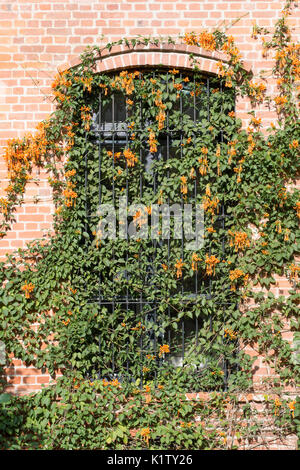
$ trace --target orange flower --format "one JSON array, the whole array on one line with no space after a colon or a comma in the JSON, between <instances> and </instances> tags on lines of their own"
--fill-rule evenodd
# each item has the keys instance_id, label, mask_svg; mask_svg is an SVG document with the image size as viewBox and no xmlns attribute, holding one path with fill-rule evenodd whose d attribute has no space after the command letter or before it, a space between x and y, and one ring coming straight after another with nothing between
<instances>
[{"instance_id":1,"label":"orange flower","mask_svg":"<svg viewBox=\"0 0 300 470\"><path fill-rule=\"evenodd\" d=\"M154 355L147 354L146 357L146 358L150 360L154 360L156 356Z\"/></svg>"},{"instance_id":2,"label":"orange flower","mask_svg":"<svg viewBox=\"0 0 300 470\"><path fill-rule=\"evenodd\" d=\"M183 87L183 85L179 83L176 84L176 83L173 84L174 88L178 91L181 91Z\"/></svg>"},{"instance_id":3,"label":"orange flower","mask_svg":"<svg viewBox=\"0 0 300 470\"><path fill-rule=\"evenodd\" d=\"M189 175L191 179L195 179L196 178L195 171L194 167L192 167L192 168Z\"/></svg>"},{"instance_id":4,"label":"orange flower","mask_svg":"<svg viewBox=\"0 0 300 470\"><path fill-rule=\"evenodd\" d=\"M298 272L300 272L300 267L296 265L293 263L289 266L290 274L290 278L296 281L298 280Z\"/></svg>"},{"instance_id":5,"label":"orange flower","mask_svg":"<svg viewBox=\"0 0 300 470\"><path fill-rule=\"evenodd\" d=\"M207 158L201 157L198 160L200 164L199 171L202 176L206 175L207 173L208 165Z\"/></svg>"},{"instance_id":6,"label":"orange flower","mask_svg":"<svg viewBox=\"0 0 300 470\"><path fill-rule=\"evenodd\" d=\"M134 215L133 214L133 219L136 224L141 228L143 224L147 223L147 215L144 213L139 209L139 211L138 209Z\"/></svg>"},{"instance_id":7,"label":"orange flower","mask_svg":"<svg viewBox=\"0 0 300 470\"><path fill-rule=\"evenodd\" d=\"M90 115L91 108L86 106L82 106L80 109L81 113L81 118L84 123L84 126L85 130L89 130L90 128L91 113Z\"/></svg>"},{"instance_id":8,"label":"orange flower","mask_svg":"<svg viewBox=\"0 0 300 470\"><path fill-rule=\"evenodd\" d=\"M177 278L178 279L182 277L182 268L184 264L182 261L182 259L178 260L177 261L175 265Z\"/></svg>"},{"instance_id":9,"label":"orange flower","mask_svg":"<svg viewBox=\"0 0 300 470\"><path fill-rule=\"evenodd\" d=\"M225 339L228 335L231 340L232 340L236 339L237 335L237 333L236 333L231 329L226 328L224 329L224 333Z\"/></svg>"},{"instance_id":10,"label":"orange flower","mask_svg":"<svg viewBox=\"0 0 300 470\"><path fill-rule=\"evenodd\" d=\"M146 395L145 400L145 402L146 404L151 403L152 399L151 395ZM143 368L143 370L144 372L144 369L148 369L149 370L148 368Z\"/></svg>"},{"instance_id":11,"label":"orange flower","mask_svg":"<svg viewBox=\"0 0 300 470\"><path fill-rule=\"evenodd\" d=\"M220 261L219 259L214 256L216 255L211 255L210 258L207 254L206 256L205 262L206 264L206 273L208 276L215 275L215 267Z\"/></svg>"},{"instance_id":12,"label":"orange flower","mask_svg":"<svg viewBox=\"0 0 300 470\"><path fill-rule=\"evenodd\" d=\"M300 202L299 200L296 204L297 205L293 208L297 211L297 217L300 218Z\"/></svg>"},{"instance_id":13,"label":"orange flower","mask_svg":"<svg viewBox=\"0 0 300 470\"><path fill-rule=\"evenodd\" d=\"M181 193L183 194L187 194L188 189L187 188L187 178L185 176L181 176L180 181L181 179Z\"/></svg>"},{"instance_id":14,"label":"orange flower","mask_svg":"<svg viewBox=\"0 0 300 470\"><path fill-rule=\"evenodd\" d=\"M213 216L212 217L214 216L216 211L218 212L219 199L215 196L212 198L208 197L210 196L205 195L203 198L203 203L204 211L209 213Z\"/></svg>"},{"instance_id":15,"label":"orange flower","mask_svg":"<svg viewBox=\"0 0 300 470\"><path fill-rule=\"evenodd\" d=\"M21 290L25 292L25 298L29 299L30 297L31 292L33 291L35 286L34 284L30 282L31 283L27 283L27 281L25 281L25 283L21 288Z\"/></svg>"},{"instance_id":16,"label":"orange flower","mask_svg":"<svg viewBox=\"0 0 300 470\"><path fill-rule=\"evenodd\" d=\"M288 402L288 406L292 414L292 415L294 419L294 415L296 400L295 400L293 401L289 403Z\"/></svg>"},{"instance_id":17,"label":"orange flower","mask_svg":"<svg viewBox=\"0 0 300 470\"><path fill-rule=\"evenodd\" d=\"M217 173L219 177L221 173L220 168L220 163L221 149L219 144L218 144L216 149L217 165Z\"/></svg>"},{"instance_id":18,"label":"orange flower","mask_svg":"<svg viewBox=\"0 0 300 470\"><path fill-rule=\"evenodd\" d=\"M159 356L161 357L163 354L170 353L170 350L169 345L165 344L163 345L161 345L160 348Z\"/></svg>"},{"instance_id":19,"label":"orange flower","mask_svg":"<svg viewBox=\"0 0 300 470\"><path fill-rule=\"evenodd\" d=\"M239 269L234 269L236 270L231 270L229 276L231 281L238 279L240 277L244 276L244 272L243 271Z\"/></svg>"},{"instance_id":20,"label":"orange flower","mask_svg":"<svg viewBox=\"0 0 300 470\"><path fill-rule=\"evenodd\" d=\"M7 199L1 197L0 200L0 205L2 208L2 213L6 215L8 211L7 208L8 208L8 204L9 204Z\"/></svg>"},{"instance_id":21,"label":"orange flower","mask_svg":"<svg viewBox=\"0 0 300 470\"><path fill-rule=\"evenodd\" d=\"M90 78L81 78L81 80L84 86L83 88L84 90L87 89L89 93L90 91L91 93L91 86L93 79L93 77L88 77Z\"/></svg>"},{"instance_id":22,"label":"orange flower","mask_svg":"<svg viewBox=\"0 0 300 470\"><path fill-rule=\"evenodd\" d=\"M196 34L193 32L189 33L186 33L183 40L185 44L190 45L197 45L198 42Z\"/></svg>"},{"instance_id":23,"label":"orange flower","mask_svg":"<svg viewBox=\"0 0 300 470\"><path fill-rule=\"evenodd\" d=\"M152 153L156 153L157 151L157 146L158 140L157 142L155 134L151 128L148 129L149 133L149 137L148 142L150 148L150 152Z\"/></svg>"},{"instance_id":24,"label":"orange flower","mask_svg":"<svg viewBox=\"0 0 300 470\"><path fill-rule=\"evenodd\" d=\"M299 142L298 144L298 140L293 140L291 144L289 144L289 147L292 148L298 148Z\"/></svg>"},{"instance_id":25,"label":"orange flower","mask_svg":"<svg viewBox=\"0 0 300 470\"><path fill-rule=\"evenodd\" d=\"M117 380L119 379L115 379L111 381L111 385L119 388L121 385L119 381Z\"/></svg>"},{"instance_id":26,"label":"orange flower","mask_svg":"<svg viewBox=\"0 0 300 470\"><path fill-rule=\"evenodd\" d=\"M287 101L288 101L286 96L279 96L274 99L274 100L277 106L281 107L287 103Z\"/></svg>"},{"instance_id":27,"label":"orange flower","mask_svg":"<svg viewBox=\"0 0 300 470\"><path fill-rule=\"evenodd\" d=\"M113 153L112 151L107 151L107 155L112 158L114 158L115 161L120 158L121 154L121 152L117 152Z\"/></svg>"},{"instance_id":28,"label":"orange flower","mask_svg":"<svg viewBox=\"0 0 300 470\"><path fill-rule=\"evenodd\" d=\"M198 36L198 42L200 46L204 49L212 51L215 50L216 46L215 38L213 34L205 31L202 31Z\"/></svg>"},{"instance_id":29,"label":"orange flower","mask_svg":"<svg viewBox=\"0 0 300 470\"><path fill-rule=\"evenodd\" d=\"M261 118L257 118L253 116L251 119L251 123L252 122L254 126L260 126L261 124Z\"/></svg>"},{"instance_id":30,"label":"orange flower","mask_svg":"<svg viewBox=\"0 0 300 470\"><path fill-rule=\"evenodd\" d=\"M289 239L290 230L287 228L286 227L284 237L284 241L288 241Z\"/></svg>"},{"instance_id":31,"label":"orange flower","mask_svg":"<svg viewBox=\"0 0 300 470\"><path fill-rule=\"evenodd\" d=\"M69 188L68 188L62 192L66 199L65 202L65 204L68 208L69 207L73 206L73 199L76 199L78 195L76 192ZM74 205L75 207L75 202Z\"/></svg>"},{"instance_id":32,"label":"orange flower","mask_svg":"<svg viewBox=\"0 0 300 470\"><path fill-rule=\"evenodd\" d=\"M242 270L238 269L234 269L236 270L231 270L229 274L229 277L232 283L231 286L231 290L235 292L236 288L233 282L242 277L244 278L244 286L247 284L249 275L245 275L245 274Z\"/></svg>"},{"instance_id":33,"label":"orange flower","mask_svg":"<svg viewBox=\"0 0 300 470\"><path fill-rule=\"evenodd\" d=\"M260 101L263 99L263 95L266 89L266 85L263 83L256 83L251 81L250 83L249 81L249 95L253 97L257 100Z\"/></svg>"},{"instance_id":34,"label":"orange flower","mask_svg":"<svg viewBox=\"0 0 300 470\"><path fill-rule=\"evenodd\" d=\"M283 187L283 188L280 189L278 193L278 196L281 201L280 203L280 207L282 207L284 203L287 198L287 189Z\"/></svg>"},{"instance_id":35,"label":"orange flower","mask_svg":"<svg viewBox=\"0 0 300 470\"><path fill-rule=\"evenodd\" d=\"M192 269L193 271L197 271L198 269L198 262L202 260L201 259L196 253L193 253L192 258Z\"/></svg>"},{"instance_id":36,"label":"orange flower","mask_svg":"<svg viewBox=\"0 0 300 470\"><path fill-rule=\"evenodd\" d=\"M127 95L131 95L133 92L135 88L134 83L134 79L141 74L137 71L136 71L132 73L127 71L123 71L117 76L115 76L115 78L111 85L114 88L120 89L122 88L125 92Z\"/></svg>"},{"instance_id":37,"label":"orange flower","mask_svg":"<svg viewBox=\"0 0 300 470\"><path fill-rule=\"evenodd\" d=\"M208 162L207 158L208 150L206 147L202 147L201 150L202 156L198 158L198 161L200 165L199 170L199 171L202 176L206 175L208 168Z\"/></svg>"},{"instance_id":38,"label":"orange flower","mask_svg":"<svg viewBox=\"0 0 300 470\"><path fill-rule=\"evenodd\" d=\"M125 149L123 152L123 154L126 160L128 168L129 167L134 167L135 163L139 162L135 154L129 149Z\"/></svg>"},{"instance_id":39,"label":"orange flower","mask_svg":"<svg viewBox=\"0 0 300 470\"><path fill-rule=\"evenodd\" d=\"M230 229L228 232L231 238L230 241L230 246L235 246L235 251L241 250L243 251L246 247L250 247L250 241L246 232L232 232Z\"/></svg>"},{"instance_id":40,"label":"orange flower","mask_svg":"<svg viewBox=\"0 0 300 470\"><path fill-rule=\"evenodd\" d=\"M234 148L235 143L233 142L229 142L230 147L229 148L227 152L227 153L229 156L228 160L228 164L231 164L232 158L234 156L237 154L235 147Z\"/></svg>"},{"instance_id":41,"label":"orange flower","mask_svg":"<svg viewBox=\"0 0 300 470\"><path fill-rule=\"evenodd\" d=\"M278 399L280 398L276 398L274 402L275 407L275 411L274 414L277 415L278 415L278 411L281 406L282 406L282 402Z\"/></svg>"},{"instance_id":42,"label":"orange flower","mask_svg":"<svg viewBox=\"0 0 300 470\"><path fill-rule=\"evenodd\" d=\"M156 115L156 119L158 122L158 129L161 130L164 128L164 123L166 116L166 115L164 111L160 110L157 116Z\"/></svg>"},{"instance_id":43,"label":"orange flower","mask_svg":"<svg viewBox=\"0 0 300 470\"><path fill-rule=\"evenodd\" d=\"M104 95L106 96L108 92L107 86L104 84L99 84L99 87L103 89L104 91Z\"/></svg>"},{"instance_id":44,"label":"orange flower","mask_svg":"<svg viewBox=\"0 0 300 470\"><path fill-rule=\"evenodd\" d=\"M169 70L169 74L170 73L174 75L179 74L179 70L178 70L174 68L175 69Z\"/></svg>"},{"instance_id":45,"label":"orange flower","mask_svg":"<svg viewBox=\"0 0 300 470\"><path fill-rule=\"evenodd\" d=\"M65 173L65 178L67 179L75 175L76 174L76 170L74 169L70 170Z\"/></svg>"},{"instance_id":46,"label":"orange flower","mask_svg":"<svg viewBox=\"0 0 300 470\"><path fill-rule=\"evenodd\" d=\"M276 220L275 224L277 232L280 233L282 232L281 224L280 220Z\"/></svg>"},{"instance_id":47,"label":"orange flower","mask_svg":"<svg viewBox=\"0 0 300 470\"><path fill-rule=\"evenodd\" d=\"M149 441L151 433L150 434L150 430L147 426L147 428L142 428L140 432L141 435L144 441L146 442L147 446L149 445Z\"/></svg>"}]
</instances>

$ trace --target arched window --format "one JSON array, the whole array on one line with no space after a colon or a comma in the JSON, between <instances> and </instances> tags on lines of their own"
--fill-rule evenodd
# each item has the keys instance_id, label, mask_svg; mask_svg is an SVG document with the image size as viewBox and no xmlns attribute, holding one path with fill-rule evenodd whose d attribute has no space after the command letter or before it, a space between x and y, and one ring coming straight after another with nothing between
<instances>
[{"instance_id":1,"label":"arched window","mask_svg":"<svg viewBox=\"0 0 300 470\"><path fill-rule=\"evenodd\" d=\"M218 323L230 296L228 281L215 274L214 258L220 262L224 259L226 247L224 235L227 216L223 202L210 192L217 174L208 179L210 160L218 158L218 146L231 138L222 131L222 112L234 110L234 97L231 90L222 88L222 84L216 77L188 71L163 69L151 70L146 68L108 76L111 82L102 84L98 97L93 101L93 114L90 131L87 135L85 159L85 187L86 233L89 237L87 248L89 254L88 273L88 289L93 290L90 301L99 305L99 321L95 327L95 334L99 339L99 372L102 377L115 376L122 379L140 376L142 380L155 376L162 367L184 366L187 357L194 366L195 378L209 389L209 381L203 380L204 372L218 366L224 373L220 380L220 387L227 380L226 359L214 357L213 346L201 343L201 328L213 328L214 312L208 317L201 317L202 301L213 299L216 291L223 290L223 303L219 306ZM105 337L101 333L101 321L111 322L111 334ZM136 331L136 340L132 341L126 330ZM204 262L205 256L211 260L210 273ZM200 219L204 202L204 219Z\"/></svg>"}]
</instances>

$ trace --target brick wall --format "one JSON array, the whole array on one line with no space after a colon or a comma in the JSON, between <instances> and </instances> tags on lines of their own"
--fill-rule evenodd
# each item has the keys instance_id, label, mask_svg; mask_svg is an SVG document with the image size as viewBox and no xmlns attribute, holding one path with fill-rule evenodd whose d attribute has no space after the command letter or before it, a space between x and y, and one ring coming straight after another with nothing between
<instances>
[{"instance_id":1,"label":"brick wall","mask_svg":"<svg viewBox=\"0 0 300 470\"><path fill-rule=\"evenodd\" d=\"M233 35L245 61L257 78L260 72L272 68L272 60L262 56L262 50L258 42L251 38L252 25L254 21L260 25L271 29L279 17L285 2L274 0L227 0L62 0L0 0L0 146L4 146L9 138L21 136L26 132L34 130L36 124L47 116L53 109L50 86L58 67L74 64L85 47L92 44L104 45L119 38L150 34L156 36L176 35L193 30L211 29L225 23L228 28L227 33ZM0 240L0 258L18 247L23 247L29 240L42 237L45 230L51 228L51 216L53 209L51 194L45 174L34 173L34 181L29 184L25 196L25 204L17 211L17 221L7 236ZM15 360L14 365L8 371L9 390L20 394L39 389L43 383L49 383L49 377ZM262 379L273 374L264 364L262 358L257 357L254 373L254 383L261 388ZM240 100L237 104L237 114L247 126L249 102ZM275 113L262 106L257 112L265 126L275 119ZM143 51L139 58L129 59L131 65L145 63L149 60L159 64L160 58L149 59L150 52ZM287 20L293 28L294 35L299 35L300 19L299 9ZM288 279L279 278L273 293L284 294L289 286ZM0 196L7 183L5 165L2 158L0 162ZM173 51L164 51L166 65L180 65ZM119 62L115 59L107 67L119 67L127 65L123 56ZM268 78L268 91L274 91L274 79ZM37 196L40 202L37 206L34 201Z\"/></svg>"},{"instance_id":2,"label":"brick wall","mask_svg":"<svg viewBox=\"0 0 300 470\"><path fill-rule=\"evenodd\" d=\"M280 15L284 1L245 0L241 1L201 0L150 0L146 2L138 0L121 0L117 2L105 0L35 0L0 0L0 146L5 145L7 139L22 135L34 129L37 122L46 117L53 108L49 87L58 67L73 63L88 44L104 44L124 36L135 36L139 34L166 35L176 35L192 30L198 31L204 28L212 28L224 22L229 26L239 18L238 22L228 29L228 33L234 36L244 59L257 77L261 70L270 68L271 60L262 57L261 50L258 42L251 38L252 21L257 21L259 25L271 28ZM5 239L0 240L0 258L7 252L23 246L25 242L42 236L44 230L50 227L52 209L50 191L42 174L34 176L40 181L38 186L33 182L29 184L26 193L26 203L18 212L18 219L12 230ZM259 116L266 125L274 119L275 115L266 108L260 110ZM0 163L0 193L6 185L6 169L3 160ZM237 109L239 116L247 122L247 102L238 102ZM296 9L293 16L288 20L299 34L300 14ZM41 201L37 207L34 203L35 196ZM269 88L274 86L273 80L268 79Z\"/></svg>"}]
</instances>

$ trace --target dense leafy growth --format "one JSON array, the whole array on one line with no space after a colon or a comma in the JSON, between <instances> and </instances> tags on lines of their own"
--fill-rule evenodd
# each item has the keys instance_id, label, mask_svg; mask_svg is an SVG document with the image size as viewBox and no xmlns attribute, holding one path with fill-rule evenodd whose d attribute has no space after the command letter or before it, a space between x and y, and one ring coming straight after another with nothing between
<instances>
[{"instance_id":1,"label":"dense leafy growth","mask_svg":"<svg viewBox=\"0 0 300 470\"><path fill-rule=\"evenodd\" d=\"M251 345L276 372L269 386L279 393L280 387L298 383L299 363L282 330L299 331L298 265L294 262L299 249L300 198L295 183L298 176L299 136L298 110L299 46L293 44L286 20L292 4L288 1L283 16L278 22L271 38L264 42L265 51L275 51L273 75L277 78L278 95L269 99L264 81L254 82L244 68L233 39L218 31L185 34L183 42L210 50L220 50L228 55L228 62L218 62L219 77L209 79L211 86L208 94L205 77L198 70L196 57L190 57L195 73L187 74L161 68L156 71L124 71L118 74L94 74L96 62L101 56L100 48L90 48L82 55L80 65L59 74L52 87L58 107L48 120L40 124L36 134L10 142L5 154L10 176L6 198L0 199L3 216L2 236L13 221L15 207L21 202L33 168L38 165L49 171L56 208L54 224L55 234L32 243L25 249L8 256L1 266L0 338L5 344L7 353L51 374L62 371L64 378L33 397L15 398L1 394L1 446L7 448L88 449L103 448L230 448L246 436L252 443L259 423L241 431L228 424L228 403L235 403L238 392L251 388L253 359L245 351ZM150 242L144 238L107 240L101 238L97 213L100 186L102 204L116 202L125 194L132 203L142 203L149 209L153 204L202 203L205 211L205 236L203 248L192 252L175 239L163 244ZM129 136L124 144L103 144L99 138L99 93L104 110L115 96L123 96L126 101L126 127ZM279 431L285 435L293 431L299 418L296 402L277 398L267 406L277 422ZM174 367L170 358L178 353L182 324L189 321L198 326L187 339L185 360L181 367ZM254 107L266 100L278 111L278 122L265 131ZM235 114L234 102L240 96L248 97L253 105L249 126L246 130ZM214 393L206 401L186 402L183 392L222 390L226 381L227 393ZM287 296L275 296L271 289L277 276L287 277L292 285ZM151 215L151 209L145 214L138 210L130 216L138 233ZM139 309L112 300L129 294L132 299L148 299ZM160 155L167 144L169 157L154 160L150 171L145 172L145 157L150 153ZM184 294L197 276L204 280L196 298ZM131 47L157 40L140 38L120 41ZM92 300L100 293L113 304L113 308ZM148 320L154 304L159 318L155 325ZM227 211L226 225L219 223L222 207ZM253 34L268 33L255 26ZM249 417L246 408L239 422ZM149 329L156 339L149 341ZM197 116L191 114L191 102ZM151 280L147 279L151 263ZM144 192L139 191L143 180Z\"/></svg>"}]
</instances>

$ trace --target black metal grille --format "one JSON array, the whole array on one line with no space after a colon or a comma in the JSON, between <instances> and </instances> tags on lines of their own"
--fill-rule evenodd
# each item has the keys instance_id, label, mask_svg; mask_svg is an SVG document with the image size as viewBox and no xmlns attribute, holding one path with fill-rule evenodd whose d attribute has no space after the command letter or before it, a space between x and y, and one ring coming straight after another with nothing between
<instances>
[{"instance_id":1,"label":"black metal grille","mask_svg":"<svg viewBox=\"0 0 300 470\"><path fill-rule=\"evenodd\" d=\"M182 305L186 305L187 312L190 305L201 304L202 299L212 299L214 295L213 281L209 278L203 278L196 270L188 280L181 280L164 296L159 286L159 275L153 267L155 259L163 252L166 256L166 264L168 265L171 253L170 241L149 240L152 256L145 261L141 258L142 285L146 288L133 293L128 282L126 288L119 289L117 283L118 275L130 281L130 267L131 257L128 248L123 254L124 264L119 273L111 275L104 271L99 271L95 280L94 293L90 300L91 304L97 304L100 312L105 311L107 316L118 311L132 312L132 318L142 319L146 327L139 335L138 344L140 367L139 375L141 387L145 378L143 356L154 355L158 368L153 372L155 381L158 369L167 360L158 354L160 344L170 344L171 352L167 359L175 367L184 365L187 349L193 344L197 347L199 343L199 332L201 328L201 318L183 316L176 331L169 327L164 328L160 318L160 304L173 296L180 296ZM107 196L103 191L103 180L109 186L102 162L103 149L111 151L113 155L131 145L129 123L130 113L125 96L120 93L112 94L110 103L103 104L103 93L99 92L98 108L94 113L92 126L87 138L87 147L92 145L93 151L87 151L85 155L85 200L86 222L85 231L90 234L92 240L92 228L95 222L96 205L101 205ZM206 90L205 97L190 94L191 86L196 87L196 77L189 75L190 81L185 85L174 107L180 113L182 125L181 130L174 129L167 110L164 130L160 134L156 153L150 153L146 139L142 144L139 152L140 170L136 183L141 201L149 192L158 193L162 178L153 167L153 163L166 162L176 153L178 158L182 159L184 132L184 115L188 116L195 123L195 133L201 120L210 120L210 95L213 81L215 87L215 78L207 76L200 78ZM132 373L132 364L138 360L130 354L130 345L127 339L122 350L110 344L110 359L107 364L101 363L101 357L108 346L100 331L94 333L99 337L100 377L117 377L122 380L136 378L138 366ZM224 230L227 216L226 209L221 201L216 227ZM124 188L123 192L129 202L131 197L130 188L130 174L126 165ZM143 103L140 101L140 132L151 125L150 121L144 121ZM117 203L117 191L115 179L111 178L110 191L113 205ZM189 198L189 202L196 201L199 195L198 176L194 181L193 193ZM227 361L224 357L222 363L223 373L223 385L226 390L228 378ZM181 260L185 263L184 236L178 243ZM164 310L170 319L175 313L171 300ZM223 237L222 244L222 256L225 257L226 241ZM224 142L223 133L221 129L217 141ZM153 295L149 297L144 293L152 287ZM117 364L116 357L123 363L122 372ZM112 174L115 174L115 159L112 158ZM166 82L171 79L169 73L164 72L167 77ZM219 307L226 310L226 301ZM168 197L166 203L170 205L173 201ZM115 263L115 251L113 251L112 263ZM206 368L206 358L201 367ZM183 195L179 204L184 205ZM212 328L213 316L210 320L210 328ZM116 241L114 250L118 250L118 245ZM188 76L181 72L180 77ZM190 96L189 100L185 99L185 95ZM155 71L153 78L159 73ZM219 83L220 90L223 85Z\"/></svg>"}]
</instances>

